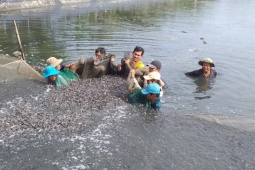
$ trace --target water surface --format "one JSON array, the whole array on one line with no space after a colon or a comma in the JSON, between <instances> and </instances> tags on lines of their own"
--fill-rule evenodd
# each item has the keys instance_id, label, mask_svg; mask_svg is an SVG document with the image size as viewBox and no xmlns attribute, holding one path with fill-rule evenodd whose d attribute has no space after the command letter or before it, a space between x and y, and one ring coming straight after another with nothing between
<instances>
[{"instance_id":1,"label":"water surface","mask_svg":"<svg viewBox=\"0 0 255 170\"><path fill-rule=\"evenodd\" d=\"M118 63L125 52L130 51L137 45L144 47L145 51L143 59L144 63L149 63L155 59L160 60L163 66L161 72L162 76L169 86L162 99L163 105L161 112L157 114L122 106L118 107L114 110L104 110L101 118L97 118L98 127L80 134L72 134L32 140L20 146L10 144L10 148L2 147L2 155L6 155L10 151L10 156L1 158L4 169L18 169L18 167L41 169L208 169L254 169L254 134L204 121L195 120L186 115L210 114L228 116L254 116L254 102L255 84L253 64L255 47L253 46L255 30L254 12L255 2L247 0L243 1L225 0L203 0L199 1L185 0L175 1L160 0L156 1L127 1L120 3L106 3L99 1L89 4L84 4L31 9L1 13L0 30L1 40L0 49L2 53L10 54L16 50L17 42L12 24L12 20L16 18L27 61L37 69L42 70L45 65L45 60L50 56L64 59L65 63L77 61L81 57L90 57L94 55L94 50L99 46L105 47L108 53L115 53ZM185 76L185 72L200 68L197 62L205 57L210 57L214 60L218 74L217 78L210 82L198 82ZM27 164L24 160L29 160Z\"/></svg>"}]
</instances>

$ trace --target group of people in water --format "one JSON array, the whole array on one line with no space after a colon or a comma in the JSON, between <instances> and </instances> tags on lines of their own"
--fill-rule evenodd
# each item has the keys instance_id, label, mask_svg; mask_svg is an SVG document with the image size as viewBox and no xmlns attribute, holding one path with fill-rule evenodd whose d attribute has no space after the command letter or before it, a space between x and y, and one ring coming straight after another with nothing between
<instances>
[{"instance_id":1,"label":"group of people in water","mask_svg":"<svg viewBox=\"0 0 255 170\"><path fill-rule=\"evenodd\" d=\"M79 62L66 65L62 65L63 60L52 57L48 58L45 62L49 65L44 69L43 78L48 79L48 83L54 85L58 87L66 85L71 81L81 79L83 78L100 77L107 74L118 75L124 76L127 80L127 87L128 99L129 103L134 104L142 104L147 107L155 110L160 109L161 105L160 97L163 95L163 89L168 88L167 84L161 77L160 72L161 66L161 62L157 60L152 61L150 64L146 65L142 62L142 58L144 53L144 49L142 47L136 46L133 51L131 57L130 53L125 53L124 58L121 59L121 63L116 65L114 62L115 60L115 55L113 54L106 55L106 50L102 47L97 48L95 51L95 57L87 58L85 59L81 58ZM212 78L217 76L217 71L211 68L215 66L211 58L205 58L197 63L203 67L201 69L190 72L185 73L185 75L193 77L199 77Z\"/></svg>"}]
</instances>

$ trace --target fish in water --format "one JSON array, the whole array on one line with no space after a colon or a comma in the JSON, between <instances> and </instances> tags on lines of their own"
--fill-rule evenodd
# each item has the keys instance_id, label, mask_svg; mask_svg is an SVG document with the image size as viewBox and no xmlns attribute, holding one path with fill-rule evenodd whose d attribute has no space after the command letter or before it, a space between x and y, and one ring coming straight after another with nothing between
<instances>
[{"instance_id":1,"label":"fish in water","mask_svg":"<svg viewBox=\"0 0 255 170\"><path fill-rule=\"evenodd\" d=\"M116 76L106 75L100 78L92 78L81 80L71 82L69 86L65 86L60 88L56 88L51 85L47 85L47 90L50 86L51 90L47 93L44 86L41 94L38 94L39 97L32 97L32 95L28 95L22 98L17 98L5 103L1 105L0 139L4 142L12 142L30 139L34 137L40 138L46 135L47 136L54 134L78 133L82 131L85 131L101 122L103 117L112 114L111 110L116 109L116 106L122 106L127 105L126 98L127 100L126 79Z\"/></svg>"}]
</instances>

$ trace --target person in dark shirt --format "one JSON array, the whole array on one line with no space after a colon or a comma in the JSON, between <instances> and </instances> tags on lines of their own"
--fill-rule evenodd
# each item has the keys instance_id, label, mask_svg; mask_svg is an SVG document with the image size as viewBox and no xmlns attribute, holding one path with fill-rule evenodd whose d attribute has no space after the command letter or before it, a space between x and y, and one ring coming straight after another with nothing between
<instances>
[{"instance_id":1,"label":"person in dark shirt","mask_svg":"<svg viewBox=\"0 0 255 170\"><path fill-rule=\"evenodd\" d=\"M153 60L150 64L147 65L149 70L149 72L159 72L160 73L161 66L161 62L157 60ZM160 81L160 85L163 89L167 89L168 87L167 83L163 80L162 81L162 77Z\"/></svg>"},{"instance_id":2,"label":"person in dark shirt","mask_svg":"<svg viewBox=\"0 0 255 170\"><path fill-rule=\"evenodd\" d=\"M190 72L186 72L185 74L186 76L195 77L213 78L215 78L217 75L217 73L215 69L212 69L212 67L215 67L215 64L214 64L212 59L208 58L206 58L202 60L197 63L202 66L202 68L198 70L195 70Z\"/></svg>"}]
</instances>

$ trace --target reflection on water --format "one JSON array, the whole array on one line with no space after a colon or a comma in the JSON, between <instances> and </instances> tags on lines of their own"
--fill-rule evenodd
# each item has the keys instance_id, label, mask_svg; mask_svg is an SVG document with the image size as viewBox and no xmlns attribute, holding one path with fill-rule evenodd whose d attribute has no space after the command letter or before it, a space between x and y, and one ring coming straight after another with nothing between
<instances>
[{"instance_id":1,"label":"reflection on water","mask_svg":"<svg viewBox=\"0 0 255 170\"><path fill-rule=\"evenodd\" d=\"M214 84L215 84L216 78L209 78L202 77L195 79L194 82L197 86L196 91L196 93L202 93L207 91L208 90L212 89Z\"/></svg>"},{"instance_id":2,"label":"reflection on water","mask_svg":"<svg viewBox=\"0 0 255 170\"><path fill-rule=\"evenodd\" d=\"M212 97L205 92L213 88L213 84L215 83L215 79L206 78L204 77L199 77L201 78L197 78L194 80L194 84L195 83L197 87L195 92L193 93L200 93L204 95L202 96L196 96L195 99L199 99L200 100L204 99L208 99Z\"/></svg>"},{"instance_id":3,"label":"reflection on water","mask_svg":"<svg viewBox=\"0 0 255 170\"><path fill-rule=\"evenodd\" d=\"M45 66L45 61L50 55L59 58L63 58L66 63L77 61L81 57L90 57L94 55L94 50L99 46L105 47L108 53L115 53L118 62L125 52L131 51L137 45L142 46L145 50L145 54L143 58L145 65L155 59L162 61L161 75L171 88L165 92L172 96L166 96L166 100L174 101L173 106L177 109L183 105L189 105L194 99L193 93L194 89L187 78L183 76L183 73L189 70L193 70L193 63L198 60L208 56L213 58L218 67L219 75L213 89L206 83L194 82L198 83L196 92L201 92L210 90L211 96L210 100L213 105L217 105L218 110L211 110L211 112L221 113L227 106L236 107L236 113L240 110L249 114L253 114L252 103L255 99L251 94L255 89L251 86L255 80L248 78L252 76L254 71L250 62L245 62L252 59L254 48L249 37L254 33L254 23L248 22L249 18L242 17L239 13L252 13L253 2L248 7L244 4L233 3L228 4L224 1L204 1L187 0L171 1L161 0L156 2L154 1L143 2L125 1L125 3L110 3L99 1L93 3L65 6L60 6L25 10L1 13L0 28L1 41L0 52L10 54L18 48L14 29L11 21L16 18L27 61L41 71ZM227 65L235 65L239 63L235 68L228 69ZM225 100L219 108L219 98ZM242 95L235 93L231 91L241 91L242 88ZM200 105L200 103L196 103L197 106L190 106L190 110ZM241 7L243 4L247 9L240 11ZM236 103L241 101L242 103L237 107ZM201 41L201 38L207 42L206 44ZM235 16L236 20L231 19ZM248 74L243 75L244 71ZM180 110L182 113L186 110ZM241 52L245 50L245 54Z\"/></svg>"},{"instance_id":4,"label":"reflection on water","mask_svg":"<svg viewBox=\"0 0 255 170\"><path fill-rule=\"evenodd\" d=\"M42 130L37 133L46 134L33 140L28 139L5 142L0 139L0 169L65 169L227 169L254 169L254 133L218 125L211 122L206 122L188 117L185 114L201 114L254 115L254 90L255 79L251 78L255 73L251 62L254 56L254 46L250 38L254 33L255 22L251 22L255 6L253 1L246 2L218 0L213 1L209 0L183 0L175 1L163 0L155 1L136 1L113 5L103 1L97 1L91 4L50 7L39 9L30 9L6 13L2 13L0 22L1 52L11 54L18 45L11 20L16 19L27 60L31 64L42 69L45 65L45 59L51 56L63 58L65 62L77 61L81 57L89 57L94 55L94 50L99 46L105 47L108 53L114 53L118 60L123 56L124 52L133 50L134 46L139 45L145 48L143 59L145 65L155 59L162 61L161 75L169 86L164 93L162 100L162 110L156 114L128 106L119 106L110 110L103 110L94 114L82 115L84 119L81 124L87 121L92 125L76 134L68 134L61 136L49 134ZM191 80L183 74L189 70L194 70L194 63L207 56L212 57L217 65L218 75L216 81L200 80ZM46 106L32 105L30 100L17 98L17 103L25 102L20 108L30 111L32 120L33 112L44 111ZM3 115L7 115L5 124L8 123L8 105L16 113L17 107L10 100L6 107L0 109L0 117L3 121ZM32 95L33 100L40 102L43 98ZM27 129L17 129L21 133L28 133ZM22 93L17 93L13 95L19 97ZM201 36L208 43L203 43ZM4 123L0 122L0 126L4 127ZM20 127L14 125L13 129Z\"/></svg>"},{"instance_id":5,"label":"reflection on water","mask_svg":"<svg viewBox=\"0 0 255 170\"><path fill-rule=\"evenodd\" d=\"M212 110L209 112L221 113L223 109L225 112L225 106L236 107L236 113L241 111L251 115L254 111L251 104L255 99L251 94L255 89L251 86L255 80L248 78L252 76L254 71L250 62L245 62L252 59L254 48L249 37L254 33L254 23L248 22L249 18L242 17L239 13L252 13L251 7L255 6L252 2L249 7L244 4L233 3L227 4L223 1L204 1L187 0L171 1L161 0L156 2L154 1L143 2L125 1L125 3L110 3L99 1L93 3L65 6L61 6L6 12L1 12L0 29L1 41L0 52L10 54L18 48L14 29L13 28L12 20L16 18L27 61L40 71L45 67L45 60L50 56L64 59L64 64L76 61L81 57L90 57L94 55L94 50L99 46L105 47L108 53L114 53L118 63L125 52L132 51L135 45L141 46L146 50L143 59L145 65L155 59L162 61L161 75L171 88L165 92L172 96L166 96L166 100L171 101L178 101L172 105L177 109L183 105L189 105L194 99L193 93L195 88L190 83L188 79L183 76L183 73L193 69L193 63L205 57L212 57L216 63L219 75L213 89L210 89L211 85L208 86L212 95L210 99L213 105L217 105L218 110ZM204 86L198 84L196 92L208 91L206 82ZM239 63L235 68L228 69L226 65L235 65ZM201 104L196 102L196 106L190 106L189 109L192 110ZM219 98L226 102L219 107ZM241 91L242 88L242 95L235 93L231 91ZM246 11L240 11L242 5L246 7ZM243 102L237 106L235 102ZM183 113L186 110L179 110ZM235 16L236 20L231 19ZM248 74L243 75L244 71ZM204 39L207 43L203 43ZM245 50L245 54L241 52Z\"/></svg>"},{"instance_id":6,"label":"reflection on water","mask_svg":"<svg viewBox=\"0 0 255 170\"><path fill-rule=\"evenodd\" d=\"M132 6L128 10L121 6L112 9L103 2L99 9L94 7L99 5L97 4L75 5L71 8L61 7L51 7L43 9L34 9L21 11L22 16L8 15L2 18L1 23L2 41L2 46L1 50L5 53L12 54L16 45L15 33L12 27L12 19L16 18L23 46L27 56L27 60L34 64L42 63L41 59L45 59L49 56L57 56L71 60L76 59L81 56L91 56L90 50L94 50L98 46L105 46L114 52L118 54L124 50L131 50L136 43L140 44L140 40L145 38L145 36L153 41L154 37L148 37L139 33L144 31L145 33L151 29L153 30L160 29L160 25L153 21L159 18L163 19L167 16L162 11L173 11L179 8L183 8L188 10L193 8L193 3L188 3L184 0L179 3L175 1L166 2L162 1L157 3L144 3L144 5L136 6ZM143 46L149 42L143 42ZM89 12L83 12L87 10L88 8Z\"/></svg>"}]
</instances>

